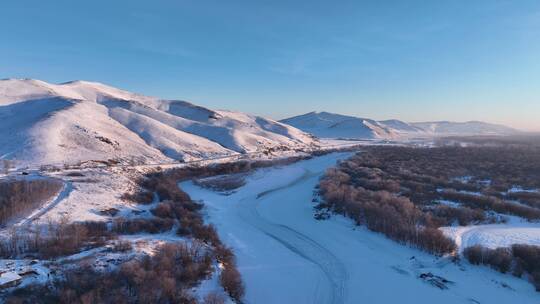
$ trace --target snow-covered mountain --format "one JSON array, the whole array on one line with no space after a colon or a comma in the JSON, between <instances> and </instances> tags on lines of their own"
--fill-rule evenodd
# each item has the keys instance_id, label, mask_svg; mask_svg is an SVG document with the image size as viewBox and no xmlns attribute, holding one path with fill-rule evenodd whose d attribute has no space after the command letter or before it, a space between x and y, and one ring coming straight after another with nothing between
<instances>
[{"instance_id":1,"label":"snow-covered mountain","mask_svg":"<svg viewBox=\"0 0 540 304\"><path fill-rule=\"evenodd\" d=\"M212 110L183 101L162 99L136 94L94 82L77 81L60 84L52 84L37 80L25 79L0 80L0 158L14 159L29 164L58 164L100 160L134 161L141 163L180 160L186 161L206 157L221 156L274 149L293 149L316 145L317 141L310 135L290 126L265 118L237 112Z\"/></svg>"},{"instance_id":2,"label":"snow-covered mountain","mask_svg":"<svg viewBox=\"0 0 540 304\"><path fill-rule=\"evenodd\" d=\"M502 125L492 124L474 121L468 122L447 122L449 121L411 123L395 120L376 121L371 119L362 118L324 112L311 112L306 114L292 117L280 121L322 138L372 139L393 139L413 137L428 137L449 136L462 135L460 136L483 135L509 135L518 133L519 131Z\"/></svg>"},{"instance_id":3,"label":"snow-covered mountain","mask_svg":"<svg viewBox=\"0 0 540 304\"><path fill-rule=\"evenodd\" d=\"M439 136L450 135L510 135L518 133L520 132L515 129L502 125L488 123L479 121L459 122L440 121L438 122L429 122L411 123L412 126L422 129L425 133Z\"/></svg>"},{"instance_id":4,"label":"snow-covered mountain","mask_svg":"<svg viewBox=\"0 0 540 304\"><path fill-rule=\"evenodd\" d=\"M364 139L387 138L393 138L398 135L390 128L374 120L325 112L311 112L306 114L285 119L280 121L286 124L290 125L321 138L342 138L355 139L360 138Z\"/></svg>"}]
</instances>

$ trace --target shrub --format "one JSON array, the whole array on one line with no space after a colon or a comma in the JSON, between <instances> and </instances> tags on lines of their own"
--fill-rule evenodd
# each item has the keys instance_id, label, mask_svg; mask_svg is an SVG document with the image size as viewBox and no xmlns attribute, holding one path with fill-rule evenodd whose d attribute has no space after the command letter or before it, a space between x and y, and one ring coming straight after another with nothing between
<instances>
[{"instance_id":1,"label":"shrub","mask_svg":"<svg viewBox=\"0 0 540 304\"><path fill-rule=\"evenodd\" d=\"M123 241L121 240L114 243L113 246L112 250L115 252L125 252L130 251L132 250L132 246L131 242L127 241Z\"/></svg>"},{"instance_id":2,"label":"shrub","mask_svg":"<svg viewBox=\"0 0 540 304\"><path fill-rule=\"evenodd\" d=\"M203 304L225 304L226 298L222 295L219 294L215 292L213 292L206 295L203 300Z\"/></svg>"},{"instance_id":3,"label":"shrub","mask_svg":"<svg viewBox=\"0 0 540 304\"><path fill-rule=\"evenodd\" d=\"M174 224L174 221L170 219L152 218L142 218L130 219L118 218L113 221L112 230L113 232L121 234L134 234L143 232L152 234L161 233L171 230Z\"/></svg>"},{"instance_id":4,"label":"shrub","mask_svg":"<svg viewBox=\"0 0 540 304\"><path fill-rule=\"evenodd\" d=\"M189 290L195 286L199 281L207 277L211 271L211 258L198 243L188 244L168 244L158 248L155 255L129 261L121 265L119 269L108 272L97 272L90 266L84 268L67 270L63 275L64 279L59 279L54 282L54 288L48 288L44 286L30 286L15 291L7 299L6 303L164 303L196 303L196 299L191 296Z\"/></svg>"},{"instance_id":5,"label":"shrub","mask_svg":"<svg viewBox=\"0 0 540 304\"><path fill-rule=\"evenodd\" d=\"M239 302L244 295L245 291L244 286L242 282L241 276L239 272L234 264L229 264L224 266L220 276L220 282L223 287L230 297Z\"/></svg>"},{"instance_id":6,"label":"shrub","mask_svg":"<svg viewBox=\"0 0 540 304\"><path fill-rule=\"evenodd\" d=\"M486 265L502 273L512 271L513 275L520 276L527 272L531 282L535 285L537 291L540 291L540 247L520 244L516 244L508 248L501 248L491 249L478 245L466 248L463 253L464 255L471 264L480 265Z\"/></svg>"}]
</instances>

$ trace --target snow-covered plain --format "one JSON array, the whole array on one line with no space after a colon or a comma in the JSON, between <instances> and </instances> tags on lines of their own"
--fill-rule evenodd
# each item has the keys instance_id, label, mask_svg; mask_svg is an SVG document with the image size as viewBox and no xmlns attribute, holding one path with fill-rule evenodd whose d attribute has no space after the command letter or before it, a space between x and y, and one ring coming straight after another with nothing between
<instances>
[{"instance_id":1,"label":"snow-covered plain","mask_svg":"<svg viewBox=\"0 0 540 304\"><path fill-rule=\"evenodd\" d=\"M538 303L540 298L532 286L524 280L501 274L484 267L476 267L464 262L460 265L451 262L445 258L437 258L414 249L399 245L381 235L353 225L351 221L339 216L333 216L330 220L318 221L313 218L313 190L324 170L350 154L343 153L323 156L284 167L259 170L246 179L246 184L230 195L225 195L199 187L191 182L182 183L181 188L190 194L193 199L204 201L209 222L215 224L222 239L233 248L246 284L246 303L449 303ZM452 281L446 290L437 288L419 278L422 273L431 273Z\"/></svg>"},{"instance_id":2,"label":"snow-covered plain","mask_svg":"<svg viewBox=\"0 0 540 304\"><path fill-rule=\"evenodd\" d=\"M540 223L532 223L520 218L513 216L504 216L510 219L507 223L501 224L472 225L468 226L459 226L445 227L441 228L446 235L455 241L461 251L468 247L479 245L490 248L509 247L514 244L524 244L540 246Z\"/></svg>"}]
</instances>

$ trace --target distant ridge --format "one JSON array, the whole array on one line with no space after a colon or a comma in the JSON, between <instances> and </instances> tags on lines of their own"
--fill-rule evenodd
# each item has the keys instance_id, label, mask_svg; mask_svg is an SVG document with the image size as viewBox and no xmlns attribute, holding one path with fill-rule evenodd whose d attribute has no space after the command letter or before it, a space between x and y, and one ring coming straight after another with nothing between
<instances>
[{"instance_id":1,"label":"distant ridge","mask_svg":"<svg viewBox=\"0 0 540 304\"><path fill-rule=\"evenodd\" d=\"M390 120L378 121L371 119L344 115L326 112L310 112L305 114L281 120L281 122L285 123L321 138L375 139L395 139L411 137L428 137L451 136L460 135L464 136L483 135L507 135L516 134L520 131L502 125L492 124L478 121L462 122L454 122L444 121L428 122L410 123L394 119Z\"/></svg>"}]
</instances>

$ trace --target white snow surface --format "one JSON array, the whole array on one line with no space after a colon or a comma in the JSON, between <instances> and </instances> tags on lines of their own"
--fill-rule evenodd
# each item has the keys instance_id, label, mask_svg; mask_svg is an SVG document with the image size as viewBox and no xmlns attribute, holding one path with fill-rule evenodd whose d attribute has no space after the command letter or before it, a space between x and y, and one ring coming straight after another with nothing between
<instances>
[{"instance_id":1,"label":"white snow surface","mask_svg":"<svg viewBox=\"0 0 540 304\"><path fill-rule=\"evenodd\" d=\"M276 149L285 150L302 149L318 145L317 141L311 136L293 127L266 118L230 111L215 111L183 101L159 99L129 92L95 82L77 81L57 85L30 79L0 79L0 158L15 159L19 166L75 164L88 161L103 161L112 160L142 163L164 163L174 161L184 161Z\"/></svg>"},{"instance_id":2,"label":"white snow surface","mask_svg":"<svg viewBox=\"0 0 540 304\"><path fill-rule=\"evenodd\" d=\"M504 216L510 219L507 223L501 224L490 224L480 225L462 226L442 227L441 229L446 235L455 241L461 251L468 247L479 245L493 249L501 247L509 247L514 244L523 244L540 246L540 223L531 223L518 217L512 216Z\"/></svg>"},{"instance_id":3,"label":"white snow surface","mask_svg":"<svg viewBox=\"0 0 540 304\"><path fill-rule=\"evenodd\" d=\"M180 185L193 199L204 201L206 208L207 220L215 225L223 241L233 249L237 257L239 269L246 284L246 303L454 303L538 303L539 296L528 282L508 275L503 275L485 267L472 266L465 262L461 265L454 264L446 258L437 258L425 253L397 244L381 235L353 225L352 221L335 215L329 220L315 221L312 200L314 188L325 169L350 155L346 153L328 155L282 167L258 170L246 180L246 184L230 195L223 195L197 186L191 182L185 182ZM419 279L419 275L430 272L452 281L446 290L441 290Z\"/></svg>"},{"instance_id":4,"label":"white snow surface","mask_svg":"<svg viewBox=\"0 0 540 304\"><path fill-rule=\"evenodd\" d=\"M390 120L378 121L370 119L325 112L312 112L305 114L285 119L280 121L322 138L370 139L399 139L431 137L459 135L507 135L516 134L518 131L505 126L476 121L464 122L452 122L444 121L430 122L410 123L394 119Z\"/></svg>"}]
</instances>

